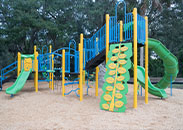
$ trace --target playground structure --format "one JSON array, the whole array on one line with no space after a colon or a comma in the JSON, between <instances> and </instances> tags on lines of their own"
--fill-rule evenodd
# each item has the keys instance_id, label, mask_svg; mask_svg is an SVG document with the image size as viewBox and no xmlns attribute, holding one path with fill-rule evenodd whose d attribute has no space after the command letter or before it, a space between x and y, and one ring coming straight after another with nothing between
<instances>
[{"instance_id":1,"label":"playground structure","mask_svg":"<svg viewBox=\"0 0 183 130\"><path fill-rule=\"evenodd\" d=\"M38 53L36 51L35 54L31 55L24 55L19 52L18 53L18 58L17 73L17 77L18 77L15 83L10 87L6 89L6 93L9 94L13 95L14 94L18 93L23 87L31 72L34 72L35 74L35 78L34 83L35 87L35 91L38 91L38 87L37 86L38 84L36 79L38 78L38 74L37 63L38 62L36 56L37 58Z\"/></svg>"},{"instance_id":2,"label":"playground structure","mask_svg":"<svg viewBox=\"0 0 183 130\"><path fill-rule=\"evenodd\" d=\"M12 71L17 68L17 75L18 77L14 85L6 90L7 94L15 94L22 89L30 73L34 72L35 91L38 92L38 82L46 81L49 82L49 86L53 91L54 87L54 74L57 70L62 76L62 96L69 95L72 91L79 97L81 102L83 99L83 85L85 85L85 74L92 70L95 70L95 84L96 96L98 96L98 75L99 69L98 65L105 61L107 70L105 76L104 75L105 82L103 86L103 93L101 97L100 108L104 110L119 112L124 112L126 109L125 105L127 102L126 95L128 91L127 81L131 78L128 69L133 68L134 76L134 108L137 108L137 95L138 87L137 80L141 86L145 88L145 103L148 104L148 92L153 95L157 96L161 98L166 98L167 96L166 92L164 91L172 81L174 81L178 72L178 62L175 56L167 50L161 42L154 39L148 38L148 20L147 15L145 18L139 15L135 7L131 13L126 13L126 2L122 0L117 2L115 9L115 16L110 16L106 13L106 24L101 27L91 38L84 38L83 34L80 35L80 42L78 45L78 51L75 40L71 40L68 47L61 48L57 50L53 51L50 45L49 52L47 47L42 47L42 53L39 49L39 56L35 45L34 49L34 55L25 55L18 53L18 61L9 66L18 65L11 70ZM165 69L165 76L155 85L153 85L148 77L148 48L153 49L163 61ZM137 65L137 46L141 47L145 47L145 68ZM118 21L117 12L118 4L124 4L124 20ZM76 84L77 84L79 88L71 90L67 93L65 92L66 86ZM75 75L78 77L72 81L65 81L68 79L67 75ZM38 73L42 73L45 80L38 80ZM1 73L1 89L2 87L2 82L7 78ZM132 65L130 58L133 54L133 63ZM71 68L71 63L74 63L74 69ZM54 67L58 62L59 66ZM44 48L46 48L46 53L44 53ZM23 79L22 83L18 82ZM8 65L3 71L9 67ZM87 91L89 87L87 84Z\"/></svg>"}]
</instances>

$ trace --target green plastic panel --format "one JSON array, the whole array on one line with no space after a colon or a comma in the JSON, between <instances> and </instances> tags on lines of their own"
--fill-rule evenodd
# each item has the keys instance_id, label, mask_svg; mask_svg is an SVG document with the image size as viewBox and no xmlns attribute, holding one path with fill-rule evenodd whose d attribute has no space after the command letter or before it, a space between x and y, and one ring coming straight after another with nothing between
<instances>
[{"instance_id":1,"label":"green plastic panel","mask_svg":"<svg viewBox=\"0 0 183 130\"><path fill-rule=\"evenodd\" d=\"M123 43L119 44L116 44L110 45L110 50L108 54L108 57L109 59L106 65L106 68L107 70L104 77L105 81L105 82L102 89L103 91L103 93L101 97L100 107L102 110L118 112L125 112L126 109L125 104L127 104L126 94L128 93L128 87L127 82L130 78L130 75L128 70L131 68L131 62L130 58L132 55L132 44L130 43L121 44Z\"/></svg>"},{"instance_id":2,"label":"green plastic panel","mask_svg":"<svg viewBox=\"0 0 183 130\"><path fill-rule=\"evenodd\" d=\"M27 58L32 58L30 59L34 60L34 54L21 54L21 57L22 59Z\"/></svg>"}]
</instances>

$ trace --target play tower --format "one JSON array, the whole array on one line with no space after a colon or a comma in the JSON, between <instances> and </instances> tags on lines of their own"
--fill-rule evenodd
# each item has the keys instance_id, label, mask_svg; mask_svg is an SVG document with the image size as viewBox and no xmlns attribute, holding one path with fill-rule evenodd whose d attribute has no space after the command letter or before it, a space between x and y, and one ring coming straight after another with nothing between
<instances>
[{"instance_id":1,"label":"play tower","mask_svg":"<svg viewBox=\"0 0 183 130\"><path fill-rule=\"evenodd\" d=\"M145 46L145 103L148 103L148 19L146 16L145 18L139 15L136 8L133 9L133 12L127 13L126 10L126 5L125 1L121 0L116 3L115 10L115 16L109 16L109 14L106 14L106 24L99 30L89 39L84 39L84 43L85 61L86 65L84 70L92 69L97 66L105 60L106 62L106 66L107 70L104 78L105 82L103 86L103 94L101 98L101 104L100 102L101 109L112 111L125 111L126 97L125 95L128 91L127 81L129 80L129 74L128 70L133 66L134 79L134 108L138 107L137 106L137 46ZM117 8L119 4L124 4L124 17L123 21L118 21L117 12ZM130 58L132 55L132 46L133 48L133 65L131 63Z\"/></svg>"}]
</instances>

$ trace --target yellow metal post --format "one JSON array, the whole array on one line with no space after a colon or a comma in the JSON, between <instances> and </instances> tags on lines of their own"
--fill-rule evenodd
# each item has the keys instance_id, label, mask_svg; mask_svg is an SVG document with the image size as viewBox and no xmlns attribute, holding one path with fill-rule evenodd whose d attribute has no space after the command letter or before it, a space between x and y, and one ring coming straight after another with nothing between
<instances>
[{"instance_id":1,"label":"yellow metal post","mask_svg":"<svg viewBox=\"0 0 183 130\"><path fill-rule=\"evenodd\" d=\"M106 64L108 60L109 44L109 18L110 20L109 14L106 14Z\"/></svg>"},{"instance_id":2,"label":"yellow metal post","mask_svg":"<svg viewBox=\"0 0 183 130\"><path fill-rule=\"evenodd\" d=\"M52 90L54 90L54 78L53 77L54 73L52 71L51 75L52 75L51 79L52 77L51 81L52 80L51 84L52 83L51 87L52 85ZM54 70L54 62L53 57L54 59L54 54L52 54L52 70Z\"/></svg>"},{"instance_id":3,"label":"yellow metal post","mask_svg":"<svg viewBox=\"0 0 183 130\"><path fill-rule=\"evenodd\" d=\"M34 76L34 82L35 92L38 92L38 61L37 57L38 59L38 54L36 45L34 45L34 58L35 56L34 63L34 73L35 71Z\"/></svg>"},{"instance_id":4,"label":"yellow metal post","mask_svg":"<svg viewBox=\"0 0 183 130\"><path fill-rule=\"evenodd\" d=\"M120 42L124 41L123 40L123 21L120 21Z\"/></svg>"},{"instance_id":5,"label":"yellow metal post","mask_svg":"<svg viewBox=\"0 0 183 130\"><path fill-rule=\"evenodd\" d=\"M52 80L51 82L52 77L52 73L49 73L49 81L50 79L49 84L49 88L53 88L51 86L52 84ZM49 48L49 53L52 53L52 45L50 45ZM51 59L51 54L50 57Z\"/></svg>"},{"instance_id":6,"label":"yellow metal post","mask_svg":"<svg viewBox=\"0 0 183 130\"><path fill-rule=\"evenodd\" d=\"M34 80L35 85L35 91L38 92L38 61L37 56L38 58L38 52L35 52L35 58L34 62L35 70L34 69L35 73L35 77L34 79L35 81Z\"/></svg>"},{"instance_id":7,"label":"yellow metal post","mask_svg":"<svg viewBox=\"0 0 183 130\"><path fill-rule=\"evenodd\" d=\"M65 82L65 50L62 50L62 96L65 96L65 84L64 86Z\"/></svg>"},{"instance_id":8,"label":"yellow metal post","mask_svg":"<svg viewBox=\"0 0 183 130\"><path fill-rule=\"evenodd\" d=\"M95 81L96 85L95 84L96 89L95 92L95 96L98 96L98 79L99 67L96 67L96 83Z\"/></svg>"},{"instance_id":9,"label":"yellow metal post","mask_svg":"<svg viewBox=\"0 0 183 130\"><path fill-rule=\"evenodd\" d=\"M34 86L36 90L36 73L35 73L34 74ZM37 49L36 45L34 45L34 56L36 56L36 53ZM34 62L34 73L35 71L36 69L36 65L35 67L36 63L35 65L35 59Z\"/></svg>"},{"instance_id":10,"label":"yellow metal post","mask_svg":"<svg viewBox=\"0 0 183 130\"><path fill-rule=\"evenodd\" d=\"M148 17L147 16L145 17L146 23L146 35L145 50L145 102L147 105L148 101Z\"/></svg>"},{"instance_id":11,"label":"yellow metal post","mask_svg":"<svg viewBox=\"0 0 183 130\"><path fill-rule=\"evenodd\" d=\"M83 81L82 82L83 78L82 76L83 74L83 34L80 34L80 51L79 55L80 59L79 57L80 72L80 79L78 80L80 80L79 84L80 90L80 101L84 100L83 99L83 83L82 85Z\"/></svg>"},{"instance_id":12,"label":"yellow metal post","mask_svg":"<svg viewBox=\"0 0 183 130\"><path fill-rule=\"evenodd\" d=\"M137 83L137 10L138 9L134 8L133 12L134 26L134 30L133 28L134 32L133 31L134 35L134 44L133 42L134 48L134 103L133 107L136 108L137 108L137 86L138 88Z\"/></svg>"},{"instance_id":13,"label":"yellow metal post","mask_svg":"<svg viewBox=\"0 0 183 130\"><path fill-rule=\"evenodd\" d=\"M17 62L18 60L17 67L17 78L19 76L21 69L21 54L22 53L18 52L18 57Z\"/></svg>"}]
</instances>

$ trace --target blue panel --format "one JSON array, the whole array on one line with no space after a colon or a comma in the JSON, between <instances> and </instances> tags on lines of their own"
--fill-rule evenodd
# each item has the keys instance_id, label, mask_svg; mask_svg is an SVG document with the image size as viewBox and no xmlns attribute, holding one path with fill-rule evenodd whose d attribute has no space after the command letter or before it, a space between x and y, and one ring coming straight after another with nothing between
<instances>
[{"instance_id":1,"label":"blue panel","mask_svg":"<svg viewBox=\"0 0 183 130\"><path fill-rule=\"evenodd\" d=\"M138 14L137 15L137 39L138 43L143 44L144 46L146 32L145 31L145 19L141 16Z\"/></svg>"}]
</instances>

